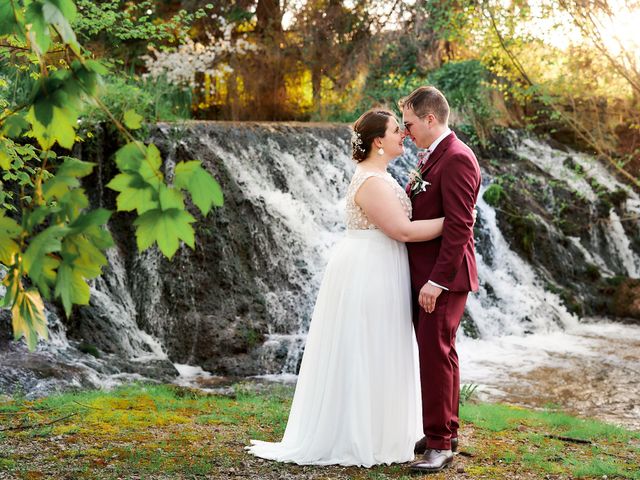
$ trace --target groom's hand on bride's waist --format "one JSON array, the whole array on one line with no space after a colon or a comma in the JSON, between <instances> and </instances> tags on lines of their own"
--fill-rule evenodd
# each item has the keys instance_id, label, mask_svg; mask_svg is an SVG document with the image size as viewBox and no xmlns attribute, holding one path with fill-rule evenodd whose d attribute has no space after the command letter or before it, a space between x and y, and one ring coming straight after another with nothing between
<instances>
[{"instance_id":1,"label":"groom's hand on bride's waist","mask_svg":"<svg viewBox=\"0 0 640 480\"><path fill-rule=\"evenodd\" d=\"M426 283L421 289L419 295L419 303L422 308L424 308L427 313L431 313L434 311L436 303L438 297L441 293L443 289L436 286L430 283Z\"/></svg>"}]
</instances>

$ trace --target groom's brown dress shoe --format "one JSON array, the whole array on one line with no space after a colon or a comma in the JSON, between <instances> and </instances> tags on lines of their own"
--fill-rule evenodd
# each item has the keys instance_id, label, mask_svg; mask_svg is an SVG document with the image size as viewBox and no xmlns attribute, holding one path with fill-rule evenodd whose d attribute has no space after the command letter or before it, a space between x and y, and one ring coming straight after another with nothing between
<instances>
[{"instance_id":1,"label":"groom's brown dress shoe","mask_svg":"<svg viewBox=\"0 0 640 480\"><path fill-rule=\"evenodd\" d=\"M415 443L414 453L417 455L423 455L427 448L427 441L426 436ZM451 448L452 452L456 452L458 447L458 439L459 438L455 437L451 439Z\"/></svg>"},{"instance_id":2,"label":"groom's brown dress shoe","mask_svg":"<svg viewBox=\"0 0 640 480\"><path fill-rule=\"evenodd\" d=\"M452 450L427 449L422 458L410 464L409 468L413 471L424 473L432 473L440 471L452 463L454 456Z\"/></svg>"}]
</instances>

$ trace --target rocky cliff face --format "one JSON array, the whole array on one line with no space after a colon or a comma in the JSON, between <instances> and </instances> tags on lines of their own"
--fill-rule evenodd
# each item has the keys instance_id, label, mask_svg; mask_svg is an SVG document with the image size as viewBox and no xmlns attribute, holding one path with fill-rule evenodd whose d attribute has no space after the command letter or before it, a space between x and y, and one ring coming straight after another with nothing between
<instances>
[{"instance_id":1,"label":"rocky cliff face","mask_svg":"<svg viewBox=\"0 0 640 480\"><path fill-rule=\"evenodd\" d=\"M196 365L221 375L251 375L297 371L315 297L330 249L342 232L343 197L355 166L348 156L350 131L345 125L188 122L182 125L160 124L153 127L150 137L164 153L166 174L170 177L176 161L199 159L219 181L225 193L225 206L202 218L196 209L191 210L198 220L195 250L182 246L170 263L154 249L140 254L135 245L131 214L115 213L109 226L118 245L109 252L110 267L93 283L91 305L76 309L70 321L59 322L64 335L54 354L49 346L41 345L40 355L67 355L61 362L81 364L93 373L93 383L112 375L139 375L164 378L177 374L171 363ZM486 337L558 329L584 315L608 315L624 311L609 302L622 278L640 276L640 236L637 217L640 210L638 195L620 183L591 158L516 132L505 132L490 149L478 151L484 179L476 236L482 289L470 298L463 326L464 335ZM77 153L85 159L99 162L99 169L85 182L94 205L115 209L115 193L103 187L115 173L111 155L115 148L111 140L97 137L96 143ZM404 183L407 168L416 162L411 150L391 166L395 178ZM13 359L21 346L7 340L3 352L11 346ZM0 382L3 391L19 381ZM102 354L100 361L81 350ZM50 314L55 316L56 306L50 305Z\"/></svg>"}]
</instances>

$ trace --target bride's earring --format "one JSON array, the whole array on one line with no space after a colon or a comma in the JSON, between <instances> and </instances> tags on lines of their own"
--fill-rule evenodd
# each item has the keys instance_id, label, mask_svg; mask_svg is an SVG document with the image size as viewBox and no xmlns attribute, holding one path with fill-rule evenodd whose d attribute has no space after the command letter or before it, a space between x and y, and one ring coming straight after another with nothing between
<instances>
[{"instance_id":1,"label":"bride's earring","mask_svg":"<svg viewBox=\"0 0 640 480\"><path fill-rule=\"evenodd\" d=\"M381 146L378 150L377 154L381 156L384 155L384 150Z\"/></svg>"}]
</instances>

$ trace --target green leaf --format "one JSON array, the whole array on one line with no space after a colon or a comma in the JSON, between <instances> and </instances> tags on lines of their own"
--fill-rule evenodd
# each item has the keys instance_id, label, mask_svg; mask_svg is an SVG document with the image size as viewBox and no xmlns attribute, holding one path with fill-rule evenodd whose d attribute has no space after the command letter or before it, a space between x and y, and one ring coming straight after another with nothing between
<instances>
[{"instance_id":1,"label":"green leaf","mask_svg":"<svg viewBox=\"0 0 640 480\"><path fill-rule=\"evenodd\" d=\"M70 233L80 233L92 226L100 226L107 223L112 213L110 210L99 208L80 215L74 222L69 225Z\"/></svg>"},{"instance_id":2,"label":"green leaf","mask_svg":"<svg viewBox=\"0 0 640 480\"><path fill-rule=\"evenodd\" d=\"M0 133L12 138L15 138L21 135L23 130L29 129L29 124L25 118L23 114L13 114L5 119L2 126Z\"/></svg>"},{"instance_id":3,"label":"green leaf","mask_svg":"<svg viewBox=\"0 0 640 480\"><path fill-rule=\"evenodd\" d=\"M149 210L157 208L159 205L155 198L155 191L148 187L143 188L128 188L120 193L116 199L116 202L118 211L127 211L136 210L139 215Z\"/></svg>"},{"instance_id":4,"label":"green leaf","mask_svg":"<svg viewBox=\"0 0 640 480\"><path fill-rule=\"evenodd\" d=\"M184 209L183 194L179 190L172 187L169 187L161 183L159 196L160 206L163 211L171 209L171 208Z\"/></svg>"},{"instance_id":5,"label":"green leaf","mask_svg":"<svg viewBox=\"0 0 640 480\"><path fill-rule=\"evenodd\" d=\"M26 116L27 120L31 121L32 129L30 136L34 136L44 151L52 148L57 141L65 149L71 149L75 139L75 130L77 119L77 113L67 108L63 109L58 107L53 107L53 113L51 122L46 126L37 120L34 107L32 106Z\"/></svg>"},{"instance_id":6,"label":"green leaf","mask_svg":"<svg viewBox=\"0 0 640 480\"><path fill-rule=\"evenodd\" d=\"M63 304L67 317L70 315L73 304L78 304L85 305L89 303L90 297L90 289L86 282L80 273L73 268L72 264L65 261L61 263L58 269L57 280L55 290L56 297L60 298Z\"/></svg>"},{"instance_id":7,"label":"green leaf","mask_svg":"<svg viewBox=\"0 0 640 480\"><path fill-rule=\"evenodd\" d=\"M16 20L16 14L18 14L18 19L21 20L21 11L20 7L15 13L11 2L7 1L2 1L0 4L0 35L6 35L19 34L21 33L20 22Z\"/></svg>"},{"instance_id":8,"label":"green leaf","mask_svg":"<svg viewBox=\"0 0 640 480\"><path fill-rule=\"evenodd\" d=\"M91 173L95 163L82 161L78 159L70 157L64 157L65 159L63 163L58 169L55 175L48 180L43 185L43 195L46 201L54 198L61 199L71 190L81 185L77 177L83 177Z\"/></svg>"},{"instance_id":9,"label":"green leaf","mask_svg":"<svg viewBox=\"0 0 640 480\"><path fill-rule=\"evenodd\" d=\"M46 254L59 251L61 248L61 239L68 231L68 227L61 225L53 225L42 231L32 239L23 256L23 267L26 274L36 283L41 281L43 265L43 258Z\"/></svg>"},{"instance_id":10,"label":"green leaf","mask_svg":"<svg viewBox=\"0 0 640 480\"><path fill-rule=\"evenodd\" d=\"M43 5L42 0L33 0L28 6L25 12L25 22L28 28L29 35L32 44L37 53L41 55L47 52L51 44L51 40L48 23L44 20Z\"/></svg>"},{"instance_id":11,"label":"green leaf","mask_svg":"<svg viewBox=\"0 0 640 480\"><path fill-rule=\"evenodd\" d=\"M6 292L4 296L0 302L0 307L5 308L12 308L21 286L19 268L15 267L17 268L10 269L8 273L5 276L1 283L6 287Z\"/></svg>"},{"instance_id":12,"label":"green leaf","mask_svg":"<svg viewBox=\"0 0 640 480\"><path fill-rule=\"evenodd\" d=\"M134 142L129 142L118 150L115 155L115 161L120 170L124 172L137 172L145 158L147 151L146 146L141 142L138 141Z\"/></svg>"},{"instance_id":13,"label":"green leaf","mask_svg":"<svg viewBox=\"0 0 640 480\"><path fill-rule=\"evenodd\" d=\"M81 210L89 206L89 201L82 188L74 188L58 199L58 204L61 214L72 220L78 217Z\"/></svg>"},{"instance_id":14,"label":"green leaf","mask_svg":"<svg viewBox=\"0 0 640 480\"><path fill-rule=\"evenodd\" d=\"M0 168L7 170L11 168L12 163L14 159L15 153L13 149L8 146L9 141L4 138L0 138Z\"/></svg>"},{"instance_id":15,"label":"green leaf","mask_svg":"<svg viewBox=\"0 0 640 480\"><path fill-rule=\"evenodd\" d=\"M138 171L145 182L154 188L154 190L159 190L160 186L164 183L164 177L160 169L162 162L160 152L154 144L150 144L147 148L147 151L145 161L141 162Z\"/></svg>"},{"instance_id":16,"label":"green leaf","mask_svg":"<svg viewBox=\"0 0 640 480\"><path fill-rule=\"evenodd\" d=\"M149 144L147 148L147 159L154 170L158 170L161 166L162 163L160 151L158 149L154 144Z\"/></svg>"},{"instance_id":17,"label":"green leaf","mask_svg":"<svg viewBox=\"0 0 640 480\"><path fill-rule=\"evenodd\" d=\"M60 198L66 194L71 189L79 186L80 182L77 178L60 175L56 175L43 183L42 190L44 199L48 201L55 197L56 198Z\"/></svg>"},{"instance_id":18,"label":"green leaf","mask_svg":"<svg viewBox=\"0 0 640 480\"><path fill-rule=\"evenodd\" d=\"M93 167L97 164L96 163L83 161L76 158L70 157L64 157L65 159L63 163L59 168L56 175L60 175L78 177L83 177L89 175L93 171Z\"/></svg>"},{"instance_id":19,"label":"green leaf","mask_svg":"<svg viewBox=\"0 0 640 480\"><path fill-rule=\"evenodd\" d=\"M86 60L85 63L86 68L100 75L106 75L110 72L109 71L105 65L104 65L100 62L96 60Z\"/></svg>"},{"instance_id":20,"label":"green leaf","mask_svg":"<svg viewBox=\"0 0 640 480\"><path fill-rule=\"evenodd\" d=\"M4 216L4 211L0 211L0 262L6 266L12 265L14 263L13 258L15 254L19 253L20 249L18 244L14 239L19 236L22 231L22 229L18 223L11 218Z\"/></svg>"},{"instance_id":21,"label":"green leaf","mask_svg":"<svg viewBox=\"0 0 640 480\"><path fill-rule=\"evenodd\" d=\"M55 285L57 273L56 270L60 263L59 259L50 255L46 255L42 257L42 263L41 274L38 276L37 281L33 280L35 284L46 299L50 299L50 290L49 286Z\"/></svg>"},{"instance_id":22,"label":"green leaf","mask_svg":"<svg viewBox=\"0 0 640 480\"><path fill-rule=\"evenodd\" d=\"M62 253L65 263L72 264L75 272L85 278L94 278L101 274L101 267L107 264L107 260L102 251L85 236L81 235L73 235L66 237L63 242Z\"/></svg>"},{"instance_id":23,"label":"green leaf","mask_svg":"<svg viewBox=\"0 0 640 480\"><path fill-rule=\"evenodd\" d=\"M12 309L12 322L14 338L17 342L24 334L29 350L34 351L37 345L38 335L44 339L48 339L47 324L47 320L44 311L44 305L41 297L38 291L34 289L29 289L25 291L19 291Z\"/></svg>"},{"instance_id":24,"label":"green leaf","mask_svg":"<svg viewBox=\"0 0 640 480\"><path fill-rule=\"evenodd\" d=\"M176 165L174 183L177 187L187 189L191 195L194 204L199 208L203 215L207 215L213 205L219 207L223 205L223 193L218 183L206 170L202 168L199 161L190 161L188 162L181 162Z\"/></svg>"},{"instance_id":25,"label":"green leaf","mask_svg":"<svg viewBox=\"0 0 640 480\"><path fill-rule=\"evenodd\" d=\"M193 229L190 224L196 221L189 213L179 209L171 209L164 211L159 209L155 209L144 213L135 220L137 243L138 247L141 251L147 249L156 241L162 253L168 258L171 259L179 247L179 240L183 240L188 245L194 249L195 242Z\"/></svg>"},{"instance_id":26,"label":"green leaf","mask_svg":"<svg viewBox=\"0 0 640 480\"><path fill-rule=\"evenodd\" d=\"M30 212L26 212L23 222L24 228L28 231L26 232L32 233L35 227L42 223L47 216L51 213L57 211L54 208L46 205L42 205L37 207Z\"/></svg>"},{"instance_id":27,"label":"green leaf","mask_svg":"<svg viewBox=\"0 0 640 480\"><path fill-rule=\"evenodd\" d=\"M76 8L72 0L41 0L43 3L42 12L45 22L54 26L64 43L69 45L76 53L80 54L80 48L73 30L71 24L76 15Z\"/></svg>"},{"instance_id":28,"label":"green leaf","mask_svg":"<svg viewBox=\"0 0 640 480\"><path fill-rule=\"evenodd\" d=\"M141 122L143 119L143 117L135 112L136 111L129 109L124 114L124 122L128 129L139 129L141 126Z\"/></svg>"}]
</instances>

